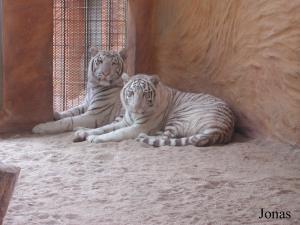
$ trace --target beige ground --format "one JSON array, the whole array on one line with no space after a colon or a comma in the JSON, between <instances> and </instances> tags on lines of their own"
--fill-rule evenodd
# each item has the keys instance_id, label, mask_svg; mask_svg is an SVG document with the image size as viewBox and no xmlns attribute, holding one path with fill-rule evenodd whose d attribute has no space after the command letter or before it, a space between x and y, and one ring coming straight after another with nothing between
<instances>
[{"instance_id":1,"label":"beige ground","mask_svg":"<svg viewBox=\"0 0 300 225\"><path fill-rule=\"evenodd\" d=\"M271 224L300 224L300 149L295 147L267 141L249 140L238 138L231 144L224 147L216 147L198 148L189 146L173 148L169 147L155 148L149 147L133 141L126 141L119 143L97 144L79 143L75 144L71 142L71 133L62 135L44 136L23 135L0 139L0 158L2 162L16 165L22 168L21 174L4 225L119 225L198 224L202 225L207 224ZM269 210L278 210L291 211L293 217L288 220L262 220L258 219L262 207Z\"/></svg>"}]
</instances>

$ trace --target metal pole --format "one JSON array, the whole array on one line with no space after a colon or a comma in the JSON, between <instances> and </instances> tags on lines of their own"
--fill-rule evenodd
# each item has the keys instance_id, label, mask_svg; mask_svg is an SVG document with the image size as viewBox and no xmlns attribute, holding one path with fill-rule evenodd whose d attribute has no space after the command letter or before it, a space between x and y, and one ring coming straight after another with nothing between
<instances>
[{"instance_id":1,"label":"metal pole","mask_svg":"<svg viewBox=\"0 0 300 225\"><path fill-rule=\"evenodd\" d=\"M65 0L61 0L63 1L63 110L66 110L66 77L66 64L65 66L66 60L66 4Z\"/></svg>"},{"instance_id":2,"label":"metal pole","mask_svg":"<svg viewBox=\"0 0 300 225\"><path fill-rule=\"evenodd\" d=\"M85 52L84 71L84 90L86 91L87 74L88 70L89 52L89 31L89 26L88 19L89 15L88 4L88 0L84 0L85 24L85 32L84 36L85 40Z\"/></svg>"}]
</instances>

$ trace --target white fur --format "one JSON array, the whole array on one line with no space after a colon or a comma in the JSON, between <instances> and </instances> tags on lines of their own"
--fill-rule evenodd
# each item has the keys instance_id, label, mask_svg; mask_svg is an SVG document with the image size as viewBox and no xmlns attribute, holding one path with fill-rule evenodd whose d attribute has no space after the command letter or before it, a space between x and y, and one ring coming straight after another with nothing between
<instances>
[{"instance_id":1,"label":"white fur","mask_svg":"<svg viewBox=\"0 0 300 225\"><path fill-rule=\"evenodd\" d=\"M94 47L91 52L93 56L89 63L87 91L84 102L81 105L60 113L54 111L54 118L58 121L52 121L36 125L33 129L33 133L47 134L48 133L58 133L67 131L71 131L77 127L93 128L107 124L113 121L120 114L121 104L119 96L123 83L121 76L123 69L123 59L125 59L124 51L118 53L103 51L96 51Z\"/></svg>"},{"instance_id":2,"label":"white fur","mask_svg":"<svg viewBox=\"0 0 300 225\"><path fill-rule=\"evenodd\" d=\"M90 142L98 143L112 141L119 141L127 139L138 138L142 141L147 140L146 143L158 146L167 144L172 145L179 145L193 144L198 146L202 146L210 144L219 144L228 143L232 136L234 129L234 117L232 112L225 102L215 97L200 93L198 94L181 92L163 85L156 76L140 75L136 75L131 78L122 90L121 95L122 104L126 111L124 118L121 122L111 124L92 130L80 130L75 133L75 136L84 137ZM128 79L124 74L123 78L126 82ZM147 136L156 134L160 136Z\"/></svg>"}]
</instances>

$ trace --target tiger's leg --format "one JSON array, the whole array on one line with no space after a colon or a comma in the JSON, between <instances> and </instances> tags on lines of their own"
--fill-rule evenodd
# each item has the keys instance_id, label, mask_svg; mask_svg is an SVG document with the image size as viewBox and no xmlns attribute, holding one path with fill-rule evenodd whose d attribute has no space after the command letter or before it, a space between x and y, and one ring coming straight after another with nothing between
<instances>
[{"instance_id":1,"label":"tiger's leg","mask_svg":"<svg viewBox=\"0 0 300 225\"><path fill-rule=\"evenodd\" d=\"M59 120L64 118L71 117L83 114L85 112L85 108L86 108L85 104L83 104L78 106L77 106L65 111L61 112L54 112L54 118L55 120Z\"/></svg>"},{"instance_id":2,"label":"tiger's leg","mask_svg":"<svg viewBox=\"0 0 300 225\"><path fill-rule=\"evenodd\" d=\"M144 131L141 127L137 126L131 126L129 127L124 127L119 129L105 134L99 135L91 135L87 137L87 141L94 143L112 142L111 141L117 142L128 139L133 139L137 137L140 132Z\"/></svg>"},{"instance_id":3,"label":"tiger's leg","mask_svg":"<svg viewBox=\"0 0 300 225\"><path fill-rule=\"evenodd\" d=\"M97 127L97 119L96 117L91 115L84 114L78 116L65 118L57 121L53 121L39 124L34 127L32 131L33 133L46 134L51 134L64 132L68 131L72 131L74 127L82 127L93 128Z\"/></svg>"},{"instance_id":4,"label":"tiger's leg","mask_svg":"<svg viewBox=\"0 0 300 225\"><path fill-rule=\"evenodd\" d=\"M123 121L119 121L121 122L114 122L112 123L99 128L94 129L90 129L84 128L80 129L75 132L73 142L78 142L86 140L87 137L91 135L100 135L116 130L126 126L125 122Z\"/></svg>"}]
</instances>

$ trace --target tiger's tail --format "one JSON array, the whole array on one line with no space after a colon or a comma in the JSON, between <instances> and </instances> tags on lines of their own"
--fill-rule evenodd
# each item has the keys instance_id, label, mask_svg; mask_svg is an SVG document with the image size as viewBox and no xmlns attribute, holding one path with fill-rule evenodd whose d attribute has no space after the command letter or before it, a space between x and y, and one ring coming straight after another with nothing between
<instances>
[{"instance_id":1,"label":"tiger's tail","mask_svg":"<svg viewBox=\"0 0 300 225\"><path fill-rule=\"evenodd\" d=\"M226 144L231 141L232 134L224 133L219 130L215 129L209 129L195 135L190 136L188 137L174 138L170 138L159 136L151 136L141 137L137 138L138 141L151 145L155 147L166 146L180 146L193 145L198 147L202 147L207 146L219 144Z\"/></svg>"}]
</instances>

